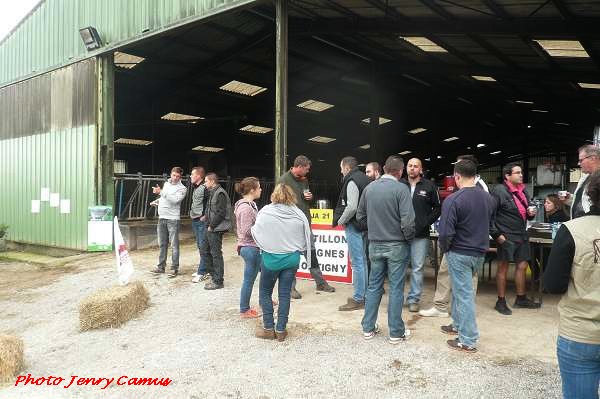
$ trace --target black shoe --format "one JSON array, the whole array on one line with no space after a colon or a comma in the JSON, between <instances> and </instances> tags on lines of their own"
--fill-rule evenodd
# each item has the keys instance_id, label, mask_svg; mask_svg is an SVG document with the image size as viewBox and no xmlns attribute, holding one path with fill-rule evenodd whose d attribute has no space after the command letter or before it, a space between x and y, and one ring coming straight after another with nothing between
<instances>
[{"instance_id":1,"label":"black shoe","mask_svg":"<svg viewBox=\"0 0 600 399\"><path fill-rule=\"evenodd\" d=\"M158 267L157 268L149 271L150 273L155 274L161 274L165 273L165 270Z\"/></svg>"},{"instance_id":2,"label":"black shoe","mask_svg":"<svg viewBox=\"0 0 600 399\"><path fill-rule=\"evenodd\" d=\"M512 311L508 307L505 300L499 300L496 302L495 309L495 310L504 315L512 315Z\"/></svg>"},{"instance_id":3,"label":"black shoe","mask_svg":"<svg viewBox=\"0 0 600 399\"><path fill-rule=\"evenodd\" d=\"M178 270L174 270L170 272L167 275L168 278L173 278L177 277L178 273Z\"/></svg>"},{"instance_id":4,"label":"black shoe","mask_svg":"<svg viewBox=\"0 0 600 399\"><path fill-rule=\"evenodd\" d=\"M521 299L517 297L515 300L514 307L516 308L537 309L541 307L541 303L537 303L530 299L525 297Z\"/></svg>"},{"instance_id":5,"label":"black shoe","mask_svg":"<svg viewBox=\"0 0 600 399\"><path fill-rule=\"evenodd\" d=\"M291 293L291 298L296 299L301 299L302 297L302 295L294 288L292 288Z\"/></svg>"},{"instance_id":6,"label":"black shoe","mask_svg":"<svg viewBox=\"0 0 600 399\"><path fill-rule=\"evenodd\" d=\"M444 325L440 327L441 331L446 334L451 335L458 335L458 331L456 330L452 324L448 325Z\"/></svg>"},{"instance_id":7,"label":"black shoe","mask_svg":"<svg viewBox=\"0 0 600 399\"><path fill-rule=\"evenodd\" d=\"M222 284L217 284L211 281L211 282L206 283L206 284L204 287L205 290L215 290L224 288L224 285Z\"/></svg>"}]
</instances>

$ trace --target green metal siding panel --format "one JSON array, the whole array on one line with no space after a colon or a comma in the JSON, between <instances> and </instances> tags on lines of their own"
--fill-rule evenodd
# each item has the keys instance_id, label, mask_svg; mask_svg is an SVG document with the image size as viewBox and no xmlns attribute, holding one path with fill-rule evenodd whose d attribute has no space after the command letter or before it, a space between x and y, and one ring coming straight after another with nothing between
<instances>
[{"instance_id":1,"label":"green metal siding panel","mask_svg":"<svg viewBox=\"0 0 600 399\"><path fill-rule=\"evenodd\" d=\"M0 89L0 180L6 183L6 188L0 191L0 222L10 225L8 240L51 246L84 250L87 246L87 207L95 204L96 135L96 89L95 60L91 59L23 82ZM71 210L70 214L60 214L60 208L49 207L49 202L42 202L40 213L31 214L31 200L41 199L41 187L48 187L52 193L59 193L61 199L70 199Z\"/></svg>"},{"instance_id":2,"label":"green metal siding panel","mask_svg":"<svg viewBox=\"0 0 600 399\"><path fill-rule=\"evenodd\" d=\"M0 191L0 221L9 225L8 240L58 247L85 250L87 245L87 207L94 204L94 153L95 127L94 125L0 141L0 180L12 183L11 188ZM40 213L35 214L31 213L31 200L40 199L42 187L49 187L51 193L59 193L61 199L69 199L71 203L71 214L60 214L60 208L49 207L49 202L42 202Z\"/></svg>"},{"instance_id":3,"label":"green metal siding panel","mask_svg":"<svg viewBox=\"0 0 600 399\"><path fill-rule=\"evenodd\" d=\"M97 29L105 45L113 46L150 34L187 19L192 20L233 7L253 2L255 0L47 0L39 4L17 29L0 43L0 85L5 84L46 69L59 66L71 60L79 60L90 56L79 37L79 29L90 25Z\"/></svg>"}]
</instances>

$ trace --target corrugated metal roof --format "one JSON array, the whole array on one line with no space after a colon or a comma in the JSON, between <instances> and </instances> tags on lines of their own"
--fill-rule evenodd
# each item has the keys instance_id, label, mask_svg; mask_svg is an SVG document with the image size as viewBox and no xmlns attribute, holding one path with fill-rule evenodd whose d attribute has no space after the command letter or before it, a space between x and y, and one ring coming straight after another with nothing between
<instances>
[{"instance_id":1,"label":"corrugated metal roof","mask_svg":"<svg viewBox=\"0 0 600 399\"><path fill-rule=\"evenodd\" d=\"M144 0L46 0L39 3L26 17L0 44L0 85L55 67L86 58L95 53L88 53L79 35L79 29L89 26L96 28L104 44L96 53L152 34L179 23L188 22L238 6L252 2L255 0L188 0L166 1Z\"/></svg>"}]
</instances>

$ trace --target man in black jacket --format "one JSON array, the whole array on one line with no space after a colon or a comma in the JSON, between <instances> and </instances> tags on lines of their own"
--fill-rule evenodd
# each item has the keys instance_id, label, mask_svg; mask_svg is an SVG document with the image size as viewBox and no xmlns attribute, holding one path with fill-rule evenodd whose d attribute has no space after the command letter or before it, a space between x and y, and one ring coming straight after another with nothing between
<instances>
[{"instance_id":1,"label":"man in black jacket","mask_svg":"<svg viewBox=\"0 0 600 399\"><path fill-rule=\"evenodd\" d=\"M535 207L531 206L530 198L523 183L523 174L521 166L517 163L510 163L503 169L504 179L503 183L494 187L491 194L495 202L495 213L490 228L490 235L498 242L498 268L496 276L498 298L495 308L499 313L511 316L512 312L508 307L505 299L506 279L509 263L516 263L515 281L517 297L513 306L519 308L539 308L540 304L531 300L526 297L525 273L530 259L530 250L526 228L528 219L532 219L536 215Z\"/></svg>"},{"instance_id":2,"label":"man in black jacket","mask_svg":"<svg viewBox=\"0 0 600 399\"><path fill-rule=\"evenodd\" d=\"M418 312L423 285L423 267L430 243L429 234L430 225L436 221L440 215L441 211L441 206L437 186L429 180L422 177L422 163L420 159L416 158L411 158L407 164L407 180L401 180L410 188L415 216L415 237L410 243L411 269L412 267L410 289L407 300L410 312Z\"/></svg>"},{"instance_id":3,"label":"man in black jacket","mask_svg":"<svg viewBox=\"0 0 600 399\"><path fill-rule=\"evenodd\" d=\"M344 226L349 253L351 261L354 291L353 296L347 299L347 303L339 307L339 311L350 311L364 308L365 293L367 284L367 279L365 251L365 233L359 229L356 219L356 214L361 193L370 181L366 175L357 168L357 160L353 157L349 156L342 159L340 165L341 173L343 177L342 181L343 185L334 211L333 220L333 226L337 225Z\"/></svg>"}]
</instances>

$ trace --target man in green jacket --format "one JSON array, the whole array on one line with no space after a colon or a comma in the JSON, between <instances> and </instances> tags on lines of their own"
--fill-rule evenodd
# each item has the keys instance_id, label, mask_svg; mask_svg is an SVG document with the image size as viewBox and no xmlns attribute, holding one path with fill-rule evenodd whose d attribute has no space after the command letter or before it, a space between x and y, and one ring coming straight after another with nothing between
<instances>
[{"instance_id":1,"label":"man in green jacket","mask_svg":"<svg viewBox=\"0 0 600 399\"><path fill-rule=\"evenodd\" d=\"M282 183L291 187L296 197L296 204L301 211L305 214L309 223L311 222L310 207L310 202L314 198L309 188L307 175L310 172L311 162L309 158L303 155L300 155L295 158L293 166L289 171L285 173L279 178L278 183ZM335 288L331 286L324 280L318 261L315 248L313 244L311 251L311 262L310 273L316 284L317 291L335 292ZM294 281L291 295L293 299L301 299L301 294L296 290ZM310 234L312 235L314 244L314 235Z\"/></svg>"}]
</instances>

